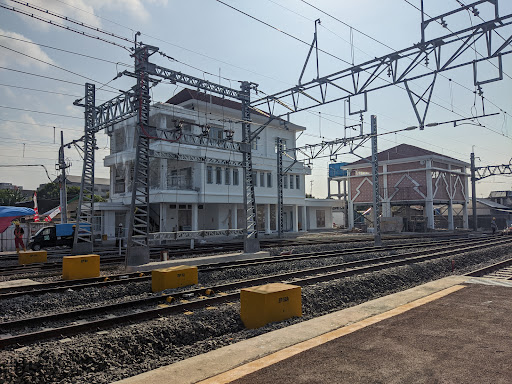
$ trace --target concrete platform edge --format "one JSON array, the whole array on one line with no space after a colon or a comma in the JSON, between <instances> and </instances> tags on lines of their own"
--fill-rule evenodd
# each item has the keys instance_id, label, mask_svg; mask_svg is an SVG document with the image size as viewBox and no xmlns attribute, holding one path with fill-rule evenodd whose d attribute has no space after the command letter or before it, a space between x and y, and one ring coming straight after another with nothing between
<instances>
[{"instance_id":1,"label":"concrete platform edge","mask_svg":"<svg viewBox=\"0 0 512 384\"><path fill-rule=\"evenodd\" d=\"M166 366L115 382L121 384L133 384L137 383L152 384L170 382L184 384L192 384L212 377L283 349L314 338L332 331L393 309L397 307L428 296L443 290L465 282L470 278L466 276L452 276L424 284L407 290L372 300L362 304L303 322L234 344Z\"/></svg>"}]
</instances>

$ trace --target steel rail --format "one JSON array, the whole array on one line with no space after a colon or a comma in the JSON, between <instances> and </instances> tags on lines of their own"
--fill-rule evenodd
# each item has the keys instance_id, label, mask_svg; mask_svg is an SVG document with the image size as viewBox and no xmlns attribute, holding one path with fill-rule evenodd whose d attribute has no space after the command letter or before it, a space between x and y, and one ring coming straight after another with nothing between
<instances>
[{"instance_id":1,"label":"steel rail","mask_svg":"<svg viewBox=\"0 0 512 384\"><path fill-rule=\"evenodd\" d=\"M512 266L512 259L508 259L508 260L503 261L471 272L466 274L465 276L477 277L481 277L492 273L504 268Z\"/></svg>"},{"instance_id":2,"label":"steel rail","mask_svg":"<svg viewBox=\"0 0 512 384\"><path fill-rule=\"evenodd\" d=\"M412 248L421 247L435 248L443 245L444 243L449 242L453 246L462 242L467 243L467 239L459 240L445 240L434 242L430 241L417 243L366 247L362 248L339 250L272 256L248 260L243 260L197 265L200 272L208 272L219 270L281 262L291 262L301 260L346 256L368 253L382 252ZM27 294L34 295L39 295L47 293L54 293L65 290L69 288L80 289L118 284L123 284L134 280L141 281L152 278L149 275L141 279L141 274L137 272L135 273L129 273L112 275L95 278L70 281L60 281L43 284L31 285L16 287L11 287L0 289L0 299L13 298ZM480 239L473 239L472 243L483 241Z\"/></svg>"},{"instance_id":3,"label":"steel rail","mask_svg":"<svg viewBox=\"0 0 512 384\"><path fill-rule=\"evenodd\" d=\"M418 256L416 251L411 258L403 258L404 255L386 256L384 261L368 266L361 266L356 262L347 263L318 268L312 268L296 272L280 274L225 284L210 288L203 287L171 295L155 296L143 300L143 304L149 304L170 298L175 301L181 299L180 303L140 312L102 319L81 324L77 324L0 338L0 348L4 348L10 345L25 343L66 335L71 335L93 329L104 328L131 321L137 321L180 312L226 301L238 299L239 292L227 293L222 293L262 284L279 281L289 282L302 287L320 282L342 278L430 260L450 256L464 252L476 251L487 248L489 244L485 243ZM0 329L7 328L36 321L46 321L50 319L59 319L70 316L78 316L88 313L98 314L98 309L119 309L132 306L138 301L130 301L124 303L70 312L0 323ZM504 239L491 243L495 246L512 243L512 239ZM212 297L203 296L207 291L220 292L218 296ZM199 295L198 299L189 301L182 298ZM389 260L393 257L401 260ZM315 276L304 277L311 274ZM343 272L338 270L344 268Z\"/></svg>"}]
</instances>

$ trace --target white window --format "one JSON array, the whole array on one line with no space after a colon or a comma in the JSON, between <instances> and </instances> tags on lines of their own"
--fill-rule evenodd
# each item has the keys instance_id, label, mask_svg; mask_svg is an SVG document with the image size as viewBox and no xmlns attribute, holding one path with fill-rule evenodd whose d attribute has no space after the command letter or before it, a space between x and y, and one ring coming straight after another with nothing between
<instances>
[{"instance_id":1,"label":"white window","mask_svg":"<svg viewBox=\"0 0 512 384\"><path fill-rule=\"evenodd\" d=\"M290 189L294 189L294 175L290 175Z\"/></svg>"},{"instance_id":2,"label":"white window","mask_svg":"<svg viewBox=\"0 0 512 384\"><path fill-rule=\"evenodd\" d=\"M258 149L258 145L259 137L254 138L251 142L251 148L252 150L256 150Z\"/></svg>"},{"instance_id":3,"label":"white window","mask_svg":"<svg viewBox=\"0 0 512 384\"><path fill-rule=\"evenodd\" d=\"M263 187L265 186L265 174L264 172L260 172L260 186Z\"/></svg>"},{"instance_id":4,"label":"white window","mask_svg":"<svg viewBox=\"0 0 512 384\"><path fill-rule=\"evenodd\" d=\"M270 188L272 187L272 175L269 171L269 173L267 173L267 187Z\"/></svg>"},{"instance_id":5,"label":"white window","mask_svg":"<svg viewBox=\"0 0 512 384\"><path fill-rule=\"evenodd\" d=\"M254 186L255 187L259 186L258 185L258 182L257 173L258 172L254 171L253 170L252 175Z\"/></svg>"},{"instance_id":6,"label":"white window","mask_svg":"<svg viewBox=\"0 0 512 384\"><path fill-rule=\"evenodd\" d=\"M237 169L233 169L233 185L239 185L239 170Z\"/></svg>"},{"instance_id":7,"label":"white window","mask_svg":"<svg viewBox=\"0 0 512 384\"><path fill-rule=\"evenodd\" d=\"M225 185L230 185L230 180L231 170L230 168L226 168L225 171Z\"/></svg>"},{"instance_id":8,"label":"white window","mask_svg":"<svg viewBox=\"0 0 512 384\"><path fill-rule=\"evenodd\" d=\"M207 183L209 184L213 184L213 170L212 166L207 166Z\"/></svg>"},{"instance_id":9,"label":"white window","mask_svg":"<svg viewBox=\"0 0 512 384\"><path fill-rule=\"evenodd\" d=\"M296 175L296 189L300 189L300 175Z\"/></svg>"},{"instance_id":10,"label":"white window","mask_svg":"<svg viewBox=\"0 0 512 384\"><path fill-rule=\"evenodd\" d=\"M216 167L216 184L222 184L222 168L220 167Z\"/></svg>"},{"instance_id":11,"label":"white window","mask_svg":"<svg viewBox=\"0 0 512 384\"><path fill-rule=\"evenodd\" d=\"M288 175L284 175L283 178L283 186L286 190L288 187Z\"/></svg>"}]
</instances>

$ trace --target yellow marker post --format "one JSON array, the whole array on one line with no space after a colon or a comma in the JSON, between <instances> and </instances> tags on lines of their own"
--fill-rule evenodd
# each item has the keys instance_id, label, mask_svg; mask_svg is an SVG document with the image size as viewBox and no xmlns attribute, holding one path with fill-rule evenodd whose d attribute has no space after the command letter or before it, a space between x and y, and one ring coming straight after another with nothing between
<instances>
[{"instance_id":1,"label":"yellow marker post","mask_svg":"<svg viewBox=\"0 0 512 384\"><path fill-rule=\"evenodd\" d=\"M195 266L182 265L173 267L158 269L152 271L152 292L157 292L172 288L178 288L180 287L198 284L198 268Z\"/></svg>"},{"instance_id":2,"label":"yellow marker post","mask_svg":"<svg viewBox=\"0 0 512 384\"><path fill-rule=\"evenodd\" d=\"M90 254L92 255L87 255L69 256L63 257L63 280L72 280L89 278L100 277L100 255Z\"/></svg>"},{"instance_id":3,"label":"yellow marker post","mask_svg":"<svg viewBox=\"0 0 512 384\"><path fill-rule=\"evenodd\" d=\"M301 291L301 287L293 285L280 283L273 283L260 286L253 287L241 290L240 294L241 310L241 318L246 328L258 328L272 322L280 321L294 317L302 317Z\"/></svg>"}]
</instances>

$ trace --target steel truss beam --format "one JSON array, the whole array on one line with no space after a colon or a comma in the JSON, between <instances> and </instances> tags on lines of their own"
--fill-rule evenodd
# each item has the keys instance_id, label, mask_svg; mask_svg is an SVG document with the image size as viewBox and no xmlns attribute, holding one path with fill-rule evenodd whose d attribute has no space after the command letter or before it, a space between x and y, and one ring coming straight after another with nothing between
<instances>
[{"instance_id":1,"label":"steel truss beam","mask_svg":"<svg viewBox=\"0 0 512 384\"><path fill-rule=\"evenodd\" d=\"M207 157L203 156L196 156L192 155L180 154L170 152L150 150L149 152L149 156L155 158L171 159L176 160L196 162L202 162L210 164L237 167L242 167L243 163L240 161L228 160L212 158Z\"/></svg>"},{"instance_id":2,"label":"steel truss beam","mask_svg":"<svg viewBox=\"0 0 512 384\"><path fill-rule=\"evenodd\" d=\"M277 93L252 101L251 106L262 110L275 118L284 116L292 112L299 112L337 101L346 99L350 100L355 96L361 95L365 97L367 93L454 69L469 65L475 66L480 62L495 58L501 61L501 56L512 53L512 50L505 50L512 40L512 36L504 35L505 42L498 42L497 30L512 24L512 15L506 15L487 22L446 35L363 63L334 73L327 76L317 78ZM470 49L474 43L482 39L485 40L487 49L483 57L479 59L467 61L460 60L461 55ZM425 93L417 96L419 101L411 100L414 106L421 100L428 105L429 99L424 98ZM430 68L421 64L429 57L433 58L434 65ZM421 127L425 122L426 112L422 117L416 114ZM431 92L434 85L433 81L426 91ZM448 47L455 47L450 53L445 52ZM475 85L482 83L475 79ZM487 81L499 80L499 77ZM387 78L380 76L386 74ZM417 74L412 74L415 69Z\"/></svg>"},{"instance_id":3,"label":"steel truss beam","mask_svg":"<svg viewBox=\"0 0 512 384\"><path fill-rule=\"evenodd\" d=\"M184 134L179 130L168 130L151 127L148 130L154 134L154 139L167 141L174 143L187 144L198 147L204 147L225 150L236 152L246 152L250 151L250 144L242 142L238 142L229 140L224 140L216 139L203 135L188 135Z\"/></svg>"},{"instance_id":4,"label":"steel truss beam","mask_svg":"<svg viewBox=\"0 0 512 384\"><path fill-rule=\"evenodd\" d=\"M96 117L95 100L95 84L86 83L85 88L85 110L84 115L85 125L84 129L83 164L79 202L77 209L77 217L75 227L73 245L73 253L89 253L93 251L93 240L94 194L94 165L96 141L94 127Z\"/></svg>"},{"instance_id":5,"label":"steel truss beam","mask_svg":"<svg viewBox=\"0 0 512 384\"><path fill-rule=\"evenodd\" d=\"M512 158L510 164L493 165L482 167L475 167L475 181L481 180L488 177L492 176L501 175L512 175Z\"/></svg>"}]
</instances>

